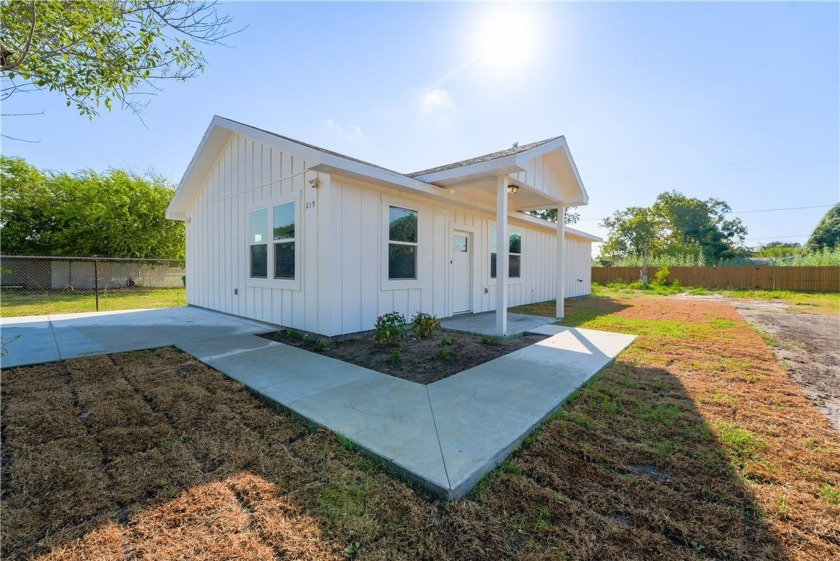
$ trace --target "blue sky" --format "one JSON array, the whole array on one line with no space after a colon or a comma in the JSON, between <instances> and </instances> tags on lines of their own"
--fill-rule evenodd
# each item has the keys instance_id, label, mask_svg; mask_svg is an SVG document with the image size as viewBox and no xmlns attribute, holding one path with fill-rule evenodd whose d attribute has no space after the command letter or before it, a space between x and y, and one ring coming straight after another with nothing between
<instances>
[{"instance_id":1,"label":"blue sky","mask_svg":"<svg viewBox=\"0 0 840 561\"><path fill-rule=\"evenodd\" d=\"M169 83L151 100L141 122L135 115L117 110L88 122L52 93L19 94L3 104L3 113L46 111L44 116L3 118L3 134L40 140L38 145L3 140L2 153L23 157L38 167L63 170L117 166L141 171L153 169L177 182L212 116L219 114L400 171L409 172L564 133L591 198L577 227L603 235L597 220L627 206L651 204L658 193L675 188L691 196L723 198L737 211L827 205L840 198L840 11L835 3L706 3L534 4L511 6L460 3L388 4L222 3L243 30L224 47L207 48L208 70L190 83ZM749 228L749 246L777 238L803 242L827 208L739 214Z\"/></svg>"}]
</instances>

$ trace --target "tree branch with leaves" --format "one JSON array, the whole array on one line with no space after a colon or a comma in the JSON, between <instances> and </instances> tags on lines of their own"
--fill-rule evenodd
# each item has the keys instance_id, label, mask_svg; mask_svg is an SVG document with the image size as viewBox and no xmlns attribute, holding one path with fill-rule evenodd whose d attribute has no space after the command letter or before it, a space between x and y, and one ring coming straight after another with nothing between
<instances>
[{"instance_id":1,"label":"tree branch with leaves","mask_svg":"<svg viewBox=\"0 0 840 561\"><path fill-rule=\"evenodd\" d=\"M102 107L109 111L115 103L139 115L145 108L142 98L160 90L159 82L163 80L186 81L200 74L205 68L206 60L199 46L220 44L232 34L230 16L218 14L215 2L187 2L168 0L137 0L11 1L0 2L0 73L4 77L0 98L7 99L13 95L38 90L56 91L65 97L67 107L74 106L81 115L94 118Z\"/></svg>"}]
</instances>

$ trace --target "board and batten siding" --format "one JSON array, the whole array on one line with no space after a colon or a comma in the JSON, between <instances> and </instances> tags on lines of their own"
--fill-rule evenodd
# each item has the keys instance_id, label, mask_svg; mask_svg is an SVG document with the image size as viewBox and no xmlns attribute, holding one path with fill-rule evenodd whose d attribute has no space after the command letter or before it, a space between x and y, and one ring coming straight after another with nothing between
<instances>
[{"instance_id":1,"label":"board and batten siding","mask_svg":"<svg viewBox=\"0 0 840 561\"><path fill-rule=\"evenodd\" d=\"M451 241L454 230L471 234L473 271L472 312L495 310L496 280L490 278L490 228L495 226L495 216L471 211L335 175L330 180L331 196L335 208L333 228L341 232L339 250L335 256L338 282L334 294L337 333L351 333L371 329L378 316L395 310L410 318L417 310L445 318L451 315ZM521 278L509 281L509 302L512 306L554 299L556 291L556 268L554 264L556 229L538 227L511 218L509 229L522 234ZM418 210L418 280L387 281L387 210L390 205ZM566 234L566 297L580 296L590 293L591 241Z\"/></svg>"},{"instance_id":2,"label":"board and batten siding","mask_svg":"<svg viewBox=\"0 0 840 561\"><path fill-rule=\"evenodd\" d=\"M567 234L566 241L564 262L565 266L565 298L585 296L591 293L591 263L592 241Z\"/></svg>"},{"instance_id":3,"label":"board and batten siding","mask_svg":"<svg viewBox=\"0 0 840 561\"><path fill-rule=\"evenodd\" d=\"M187 245L186 283L188 304L204 307L240 316L319 333L330 332L329 259L325 252L319 251L318 243L326 242L319 231L319 222L327 223L330 206L326 200L330 178L307 170L307 163L300 155L261 143L245 136L234 134L222 151L189 209L186 227ZM299 233L296 251L300 252L299 268L296 273L302 280L299 289L269 287L270 282L256 283L248 278L248 221L250 211L278 204L292 199L301 207L308 203L316 203L311 209L298 209L296 229ZM309 180L318 177L321 189L310 187Z\"/></svg>"},{"instance_id":4,"label":"board and batten siding","mask_svg":"<svg viewBox=\"0 0 840 561\"><path fill-rule=\"evenodd\" d=\"M186 277L188 304L329 336L371 330L378 315L397 310L408 318L419 310L442 317L451 316L451 236L456 229L469 233L472 241L473 277L472 308L475 313L495 309L496 280L490 278L490 228L495 225L495 215L469 210L347 178L309 171L303 154L262 143L244 135L232 134L188 210ZM251 210L271 207L291 200L298 205L296 226L298 262L296 282L248 279L248 219ZM554 299L556 288L554 258L557 231L511 218L510 229L522 234L521 278L509 280L509 301L511 306ZM390 281L387 277L387 211L389 204L419 211L418 280ZM566 297L590 293L590 241L566 234ZM316 189L309 181L316 178L320 181Z\"/></svg>"},{"instance_id":5,"label":"board and batten siding","mask_svg":"<svg viewBox=\"0 0 840 561\"><path fill-rule=\"evenodd\" d=\"M513 179L531 186L540 191L554 195L560 194L552 186L559 184L559 180L555 175L551 167L547 156L544 154L528 160L526 170L510 174Z\"/></svg>"}]
</instances>

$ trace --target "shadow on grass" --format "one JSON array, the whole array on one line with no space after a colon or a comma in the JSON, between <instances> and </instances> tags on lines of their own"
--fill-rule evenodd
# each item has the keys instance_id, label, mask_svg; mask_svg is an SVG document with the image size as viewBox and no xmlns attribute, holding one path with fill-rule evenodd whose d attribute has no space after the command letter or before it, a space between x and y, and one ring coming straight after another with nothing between
<instances>
[{"instance_id":1,"label":"shadow on grass","mask_svg":"<svg viewBox=\"0 0 840 561\"><path fill-rule=\"evenodd\" d=\"M556 322L560 325L574 327L599 317L616 313L629 307L627 304L609 297L591 295L580 298L565 299L565 319ZM520 306L510 309L511 312L549 317L555 317L556 311L556 300L548 301Z\"/></svg>"},{"instance_id":2,"label":"shadow on grass","mask_svg":"<svg viewBox=\"0 0 840 561\"><path fill-rule=\"evenodd\" d=\"M475 490L476 499L497 511L509 514L512 525L520 531L536 534L546 551L556 546L571 558L646 558L788 559L771 529L765 523L765 516L732 463L761 461L761 440L745 431L736 433L743 443L736 453L720 439L732 438L733 427L709 427L678 378L666 369L641 367L617 362L576 392L556 415Z\"/></svg>"},{"instance_id":3,"label":"shadow on grass","mask_svg":"<svg viewBox=\"0 0 840 561\"><path fill-rule=\"evenodd\" d=\"M311 431L287 415L278 413L238 384L176 349L164 348L19 369L3 372L3 559L15 559L53 553L54 558L98 558L131 554L153 558L189 557L234 558L280 555L304 559L357 558L467 559L544 558L785 558L722 446L676 378L666 370L617 363L580 391L571 402L467 498L443 505L418 494L325 431ZM746 461L760 450L745 446Z\"/></svg>"}]
</instances>

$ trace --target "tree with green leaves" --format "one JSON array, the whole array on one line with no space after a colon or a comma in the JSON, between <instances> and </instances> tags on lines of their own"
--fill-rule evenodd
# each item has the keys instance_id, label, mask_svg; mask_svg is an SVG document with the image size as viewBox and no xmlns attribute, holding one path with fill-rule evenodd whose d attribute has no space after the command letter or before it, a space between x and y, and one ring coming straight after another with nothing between
<instances>
[{"instance_id":1,"label":"tree with green leaves","mask_svg":"<svg viewBox=\"0 0 840 561\"><path fill-rule=\"evenodd\" d=\"M0 179L3 187L0 193L0 233L3 253L12 255L91 256L134 258L183 258L185 251L184 223L165 219L165 212L174 193L173 187L160 177L143 177L121 170L109 170L103 173L86 170L74 174L43 172L21 159L2 156L0 160Z\"/></svg>"},{"instance_id":2,"label":"tree with green leaves","mask_svg":"<svg viewBox=\"0 0 840 561\"><path fill-rule=\"evenodd\" d=\"M649 255L701 255L705 263L714 263L740 255L747 229L739 218L728 218L732 208L724 201L713 198L703 200L686 196L676 190L659 194L651 207L631 207L625 210L616 212L602 222L602 226L609 230L607 240L602 247L602 256L619 259L631 256L641 256L647 246Z\"/></svg>"},{"instance_id":3,"label":"tree with green leaves","mask_svg":"<svg viewBox=\"0 0 840 561\"><path fill-rule=\"evenodd\" d=\"M788 257L802 253L802 248L801 244L796 242L773 241L760 245L753 253L753 257L773 258Z\"/></svg>"},{"instance_id":4,"label":"tree with green leaves","mask_svg":"<svg viewBox=\"0 0 840 561\"><path fill-rule=\"evenodd\" d=\"M808 241L805 247L810 251L818 251L826 248L831 249L840 247L840 203L838 203L825 214L815 228Z\"/></svg>"},{"instance_id":5,"label":"tree with green leaves","mask_svg":"<svg viewBox=\"0 0 840 561\"><path fill-rule=\"evenodd\" d=\"M676 190L659 194L653 206L653 213L660 216L666 226L666 244L672 250L681 252L696 248L700 248L707 263L715 263L738 255L747 231L740 218L726 218L732 212L729 203L712 197L704 200L686 196Z\"/></svg>"},{"instance_id":6,"label":"tree with green leaves","mask_svg":"<svg viewBox=\"0 0 840 561\"><path fill-rule=\"evenodd\" d=\"M663 245L664 224L660 216L655 214L650 207L630 207L621 211L617 211L611 216L602 220L602 226L608 229L609 233L608 237L601 249L602 255L618 259L630 256L642 256L646 250L650 253L656 253Z\"/></svg>"},{"instance_id":7,"label":"tree with green leaves","mask_svg":"<svg viewBox=\"0 0 840 561\"><path fill-rule=\"evenodd\" d=\"M5 79L0 98L4 100L17 93L43 89L59 92L65 99L68 107L74 105L81 115L91 118L99 114L100 107L110 110L114 102L138 114L144 107L143 97L158 91L162 80L188 80L203 71L206 61L198 45L220 44L229 34L230 16L217 14L215 2L187 2L172 0L129 0L15 1L3 0L0 4L0 72Z\"/></svg>"},{"instance_id":8,"label":"tree with green leaves","mask_svg":"<svg viewBox=\"0 0 840 561\"><path fill-rule=\"evenodd\" d=\"M551 209L533 211L529 211L528 213L539 218L552 222L557 222L557 211L556 207ZM580 215L576 208L567 207L564 212L564 224L574 224L578 222L580 218Z\"/></svg>"}]
</instances>

